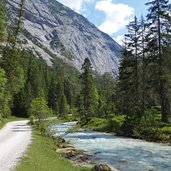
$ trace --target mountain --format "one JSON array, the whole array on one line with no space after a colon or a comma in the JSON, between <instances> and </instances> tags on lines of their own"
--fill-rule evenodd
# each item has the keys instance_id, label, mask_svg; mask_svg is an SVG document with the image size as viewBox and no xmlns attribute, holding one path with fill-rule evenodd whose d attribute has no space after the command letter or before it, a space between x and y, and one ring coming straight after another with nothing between
<instances>
[{"instance_id":1,"label":"mountain","mask_svg":"<svg viewBox=\"0 0 171 171\"><path fill-rule=\"evenodd\" d=\"M85 58L88 57L92 63L93 69L96 73L102 74L106 72L111 72L114 74L118 74L118 68L119 60L121 56L121 46L116 42L108 35L100 31L96 26L89 22L86 18L67 7L63 5L55 0L26 0L23 21L23 30L21 36L22 42L24 43L23 47L27 49L32 50L35 55L41 57L46 60L48 65L52 65L56 57L60 58L74 66L80 71ZM12 10L13 16L17 16L19 9L21 0L8 0L8 4L10 9Z\"/></svg>"}]
</instances>

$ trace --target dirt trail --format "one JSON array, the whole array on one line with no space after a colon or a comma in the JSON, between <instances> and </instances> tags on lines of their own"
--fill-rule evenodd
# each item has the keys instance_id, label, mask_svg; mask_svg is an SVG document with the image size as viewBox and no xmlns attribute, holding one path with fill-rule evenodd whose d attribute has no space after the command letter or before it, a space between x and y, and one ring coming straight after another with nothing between
<instances>
[{"instance_id":1,"label":"dirt trail","mask_svg":"<svg viewBox=\"0 0 171 171\"><path fill-rule=\"evenodd\" d=\"M20 157L22 157L28 146L31 142L31 137L32 131L30 126L28 124L27 126L28 120L23 120L25 121L16 121L7 123L1 130L0 128L0 171L9 171L13 169L17 164L19 161Z\"/></svg>"}]
</instances>

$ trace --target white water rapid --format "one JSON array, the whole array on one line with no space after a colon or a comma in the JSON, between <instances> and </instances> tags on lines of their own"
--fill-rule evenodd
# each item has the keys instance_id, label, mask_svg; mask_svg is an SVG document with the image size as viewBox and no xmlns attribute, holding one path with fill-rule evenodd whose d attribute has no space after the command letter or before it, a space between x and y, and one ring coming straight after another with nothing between
<instances>
[{"instance_id":1,"label":"white water rapid","mask_svg":"<svg viewBox=\"0 0 171 171\"><path fill-rule=\"evenodd\" d=\"M92 156L91 160L104 163L103 162L107 163L116 168L122 171L171 171L171 146L156 143L152 143L140 140L115 136L110 134L93 131L79 131L70 133L65 135L66 131L70 129L77 122L69 122L51 126L58 136L62 136L65 140L71 142L69 143L78 149L84 150L86 154L90 154Z\"/></svg>"}]
</instances>

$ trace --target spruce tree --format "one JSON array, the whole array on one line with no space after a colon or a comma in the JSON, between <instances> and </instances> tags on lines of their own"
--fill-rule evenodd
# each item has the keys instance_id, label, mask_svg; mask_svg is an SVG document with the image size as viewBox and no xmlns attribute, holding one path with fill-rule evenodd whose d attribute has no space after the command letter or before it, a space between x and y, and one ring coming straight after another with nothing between
<instances>
[{"instance_id":1,"label":"spruce tree","mask_svg":"<svg viewBox=\"0 0 171 171\"><path fill-rule=\"evenodd\" d=\"M168 46L168 42L166 37L166 33L169 34L171 33L167 31L169 30L170 26L169 22L170 18L168 10L168 0L152 0L145 4L149 6L147 18L149 22L148 24L149 28L148 45L148 47L152 49L153 51L153 56L157 59L155 59L157 63L158 67L159 92L161 109L162 113L162 117L161 120L165 122L168 121L168 115L170 111L168 95L166 83L167 83L167 79L165 76L164 62L165 60L165 47Z\"/></svg>"},{"instance_id":2,"label":"spruce tree","mask_svg":"<svg viewBox=\"0 0 171 171\"><path fill-rule=\"evenodd\" d=\"M96 95L95 93L96 89L94 85L93 78L91 63L89 59L87 58L85 58L84 64L82 66L82 70L83 72L80 77L82 86L81 94L83 103L83 113L81 115L81 119L86 123L95 115L95 111L97 102L95 99L96 99Z\"/></svg>"},{"instance_id":3,"label":"spruce tree","mask_svg":"<svg viewBox=\"0 0 171 171\"><path fill-rule=\"evenodd\" d=\"M1 0L0 7L0 46L1 44L5 39L6 24L5 18L6 6L6 0Z\"/></svg>"},{"instance_id":4,"label":"spruce tree","mask_svg":"<svg viewBox=\"0 0 171 171\"><path fill-rule=\"evenodd\" d=\"M127 25L128 30L128 34L125 35L125 47L123 51L123 58L121 62L120 68L119 83L121 93L122 101L121 103L123 107L122 108L123 112L129 116L134 116L138 117L139 114L140 116L140 90L139 71L140 53L139 55L140 49L140 26L136 17L135 16L134 21L130 22L128 26Z\"/></svg>"},{"instance_id":5,"label":"spruce tree","mask_svg":"<svg viewBox=\"0 0 171 171\"><path fill-rule=\"evenodd\" d=\"M0 68L0 119L2 115L3 117L4 115L2 108L3 110L3 102L6 97L4 97L5 93L5 88L7 80L5 75L5 71L4 70Z\"/></svg>"}]
</instances>

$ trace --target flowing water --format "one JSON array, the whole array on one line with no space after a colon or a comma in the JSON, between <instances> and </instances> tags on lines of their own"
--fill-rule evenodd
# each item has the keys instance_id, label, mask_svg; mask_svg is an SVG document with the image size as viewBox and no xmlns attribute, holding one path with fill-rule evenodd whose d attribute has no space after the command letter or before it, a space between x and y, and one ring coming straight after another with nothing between
<instances>
[{"instance_id":1,"label":"flowing water","mask_svg":"<svg viewBox=\"0 0 171 171\"><path fill-rule=\"evenodd\" d=\"M140 140L128 138L118 137L110 134L93 131L88 131L84 130L82 131L78 131L66 134L67 130L69 130L72 126L76 124L76 122L69 122L67 123L58 124L51 127L56 133L58 135L62 136L65 140L70 142L70 144L79 149L84 150L86 154L92 155L92 160L104 163L104 162L109 164L115 168L117 168L122 171L171 171L171 146L156 143L152 143Z\"/></svg>"}]
</instances>

